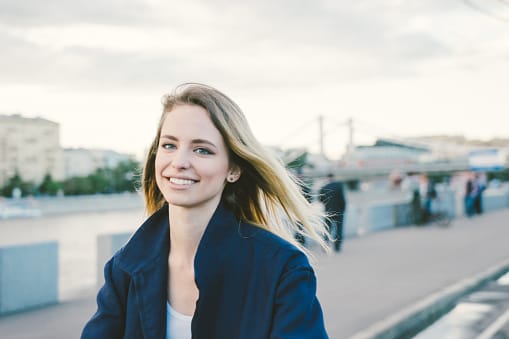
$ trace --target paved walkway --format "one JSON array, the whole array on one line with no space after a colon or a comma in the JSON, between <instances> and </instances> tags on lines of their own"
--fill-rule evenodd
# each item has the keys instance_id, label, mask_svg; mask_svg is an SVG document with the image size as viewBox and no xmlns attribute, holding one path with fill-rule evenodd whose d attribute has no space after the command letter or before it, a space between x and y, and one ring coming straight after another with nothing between
<instances>
[{"instance_id":1,"label":"paved walkway","mask_svg":"<svg viewBox=\"0 0 509 339\"><path fill-rule=\"evenodd\" d=\"M482 273L493 267L509 262L509 208L471 219L456 219L449 228L429 227L412 227L395 229L346 240L343 251L337 255L325 256L319 255L316 269L318 278L318 294L324 310L330 338L349 338L361 331L366 332L370 327L407 308L426 297L454 284ZM80 300L0 318L1 338L32 339L59 339L78 338L83 325L95 309L94 296L87 296Z\"/></svg>"},{"instance_id":2,"label":"paved walkway","mask_svg":"<svg viewBox=\"0 0 509 339\"><path fill-rule=\"evenodd\" d=\"M325 313L327 325L331 338L348 338L382 320L449 286L482 273L494 266L509 262L509 208L470 219L463 218L454 220L449 228L431 227L411 227L385 231L346 241L343 252L337 256L321 258L317 270L319 281L319 294Z\"/></svg>"}]
</instances>

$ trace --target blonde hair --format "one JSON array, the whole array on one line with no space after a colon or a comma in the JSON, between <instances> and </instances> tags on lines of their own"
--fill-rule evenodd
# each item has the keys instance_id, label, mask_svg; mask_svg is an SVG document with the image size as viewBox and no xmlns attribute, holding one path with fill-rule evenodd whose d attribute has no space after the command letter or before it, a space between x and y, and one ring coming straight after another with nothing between
<instances>
[{"instance_id":1,"label":"blonde hair","mask_svg":"<svg viewBox=\"0 0 509 339\"><path fill-rule=\"evenodd\" d=\"M177 105L196 105L205 109L209 114L213 123L221 134L229 151L230 161L241 169L241 177L234 183L228 183L223 192L222 201L232 209L238 218L254 224L275 234L294 244L306 253L310 254L294 237L294 233L298 233L315 241L327 251L330 251L323 237L327 234L324 215L307 201L301 192L298 183L298 179L287 170L282 162L256 140L244 115L238 105L225 95L210 86L194 83L187 83L179 86L170 94L163 98L163 112L160 119L156 135L149 150L143 172L142 189L145 197L147 213L151 214L163 206L165 200L157 185L155 178L155 161L162 125L167 115Z\"/></svg>"}]
</instances>

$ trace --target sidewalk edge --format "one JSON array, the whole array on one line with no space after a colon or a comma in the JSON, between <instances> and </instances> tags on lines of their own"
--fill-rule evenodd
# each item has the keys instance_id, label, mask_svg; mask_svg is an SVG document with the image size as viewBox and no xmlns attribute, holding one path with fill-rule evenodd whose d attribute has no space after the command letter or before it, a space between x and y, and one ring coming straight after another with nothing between
<instances>
[{"instance_id":1,"label":"sidewalk edge","mask_svg":"<svg viewBox=\"0 0 509 339\"><path fill-rule=\"evenodd\" d=\"M374 324L368 328L353 335L350 339L393 339L414 335L428 326L454 307L455 303L461 298L479 288L488 282L496 279L509 270L509 257L506 260L470 278L465 279L428 296L421 300L401 310Z\"/></svg>"}]
</instances>

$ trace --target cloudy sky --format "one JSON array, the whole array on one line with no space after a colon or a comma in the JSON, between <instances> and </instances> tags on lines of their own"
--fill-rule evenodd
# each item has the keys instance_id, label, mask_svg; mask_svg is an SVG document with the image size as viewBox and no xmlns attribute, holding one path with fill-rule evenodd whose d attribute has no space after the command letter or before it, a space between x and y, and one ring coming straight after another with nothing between
<instances>
[{"instance_id":1,"label":"cloudy sky","mask_svg":"<svg viewBox=\"0 0 509 339\"><path fill-rule=\"evenodd\" d=\"M0 0L0 114L20 114L30 117L40 116L61 123L61 142L64 147L100 147L141 155L151 141L161 109L160 98L179 83L191 81L203 82L218 88L234 99L243 109L255 133L264 144L287 147L302 146L318 152L318 116L324 116L325 148L330 157L338 157L343 151L348 138L347 119L354 119L354 142L370 143L378 136L401 136L443 134L462 134L471 138L509 137L508 87L509 69L509 0L372 0L368 1L318 0L252 0L242 1L208 0L167 1L159 0L23 0Z\"/></svg>"}]
</instances>

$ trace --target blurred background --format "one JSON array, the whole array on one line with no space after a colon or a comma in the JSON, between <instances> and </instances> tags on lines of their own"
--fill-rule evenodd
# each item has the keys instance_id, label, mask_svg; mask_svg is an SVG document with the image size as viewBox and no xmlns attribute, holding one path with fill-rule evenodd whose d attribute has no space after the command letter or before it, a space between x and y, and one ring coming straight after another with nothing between
<instances>
[{"instance_id":1,"label":"blurred background","mask_svg":"<svg viewBox=\"0 0 509 339\"><path fill-rule=\"evenodd\" d=\"M0 152L0 327L17 338L56 338L55 332L28 334L21 324L30 314L43 323L63 316L53 308L86 300L85 313L62 312L74 320L61 338L77 333L94 310L93 298L101 282L102 266L146 217L138 183L144 158L156 130L163 95L182 82L202 82L220 89L241 106L257 138L270 149L299 177L316 208L323 208L316 197L329 172L343 182L347 204L344 221L345 250L333 257L318 259L319 288L332 338L374 336L373 332L359 332L443 288L493 268L478 284L497 280L508 268L509 252L503 231L489 227L503 227L509 205L509 141L506 84L509 73L509 0L360 1L192 1L181 2L152 0L26 1L0 0ZM478 266L467 255L452 262L441 272L463 267L457 274L436 280L430 276L419 279L426 289L407 293L407 299L370 316L375 300L358 303L357 312L336 309L341 299L333 285L358 282L357 277L338 274L347 267L357 268L368 260L354 250L379 235L392 249L370 247L369 252L379 257L399 250L401 232L429 232L430 243L449 234L452 243L470 240L477 252ZM461 326L478 329L472 333L463 331L457 338L475 337L498 321L500 330L507 326L508 291L497 291L501 296L494 312L469 308L467 318L478 315L476 322ZM453 221L439 236L433 233L436 228L415 227L427 223L416 216L427 195L423 183L431 183L437 195L433 199L434 212L445 212ZM469 180L482 188L482 207L470 215L466 201ZM403 269L380 272L389 283L417 275ZM444 326L430 337L452 337ZM347 313L358 316L346 326L341 318ZM455 307L452 302L432 319L437 319ZM444 251L454 250L454 244L444 244ZM432 323L423 321L418 331ZM421 234L412 243L427 238Z\"/></svg>"}]
</instances>

